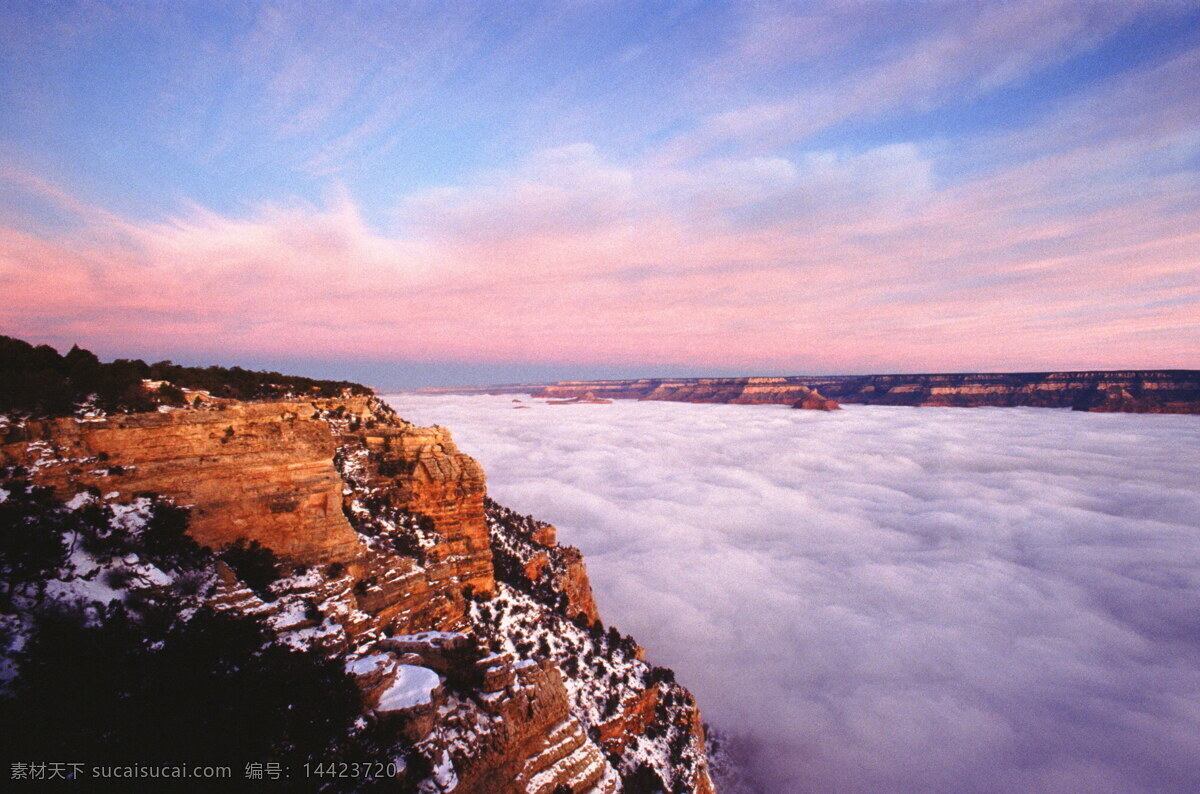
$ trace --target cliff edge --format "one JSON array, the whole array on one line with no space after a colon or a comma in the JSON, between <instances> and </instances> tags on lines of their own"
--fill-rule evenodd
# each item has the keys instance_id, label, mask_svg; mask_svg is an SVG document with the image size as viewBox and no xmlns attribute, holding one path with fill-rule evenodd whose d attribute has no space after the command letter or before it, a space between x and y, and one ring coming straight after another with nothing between
<instances>
[{"instance_id":1,"label":"cliff edge","mask_svg":"<svg viewBox=\"0 0 1200 794\"><path fill-rule=\"evenodd\" d=\"M549 794L656 790L712 792L703 728L695 701L668 670L648 665L637 642L602 624L579 551L559 544L555 528L489 501L483 469L458 449L445 428L413 426L372 395L302 396L248 402L182 388L183 404L137 413L78 410L74 416L0 419L0 506L49 504L55 532L86 513L92 529L63 535L63 551L32 578L3 591L9 639L5 684L20 685L24 668L34 678L22 645L36 640L38 614L64 592L109 619L113 611L139 610L146 599L186 592L187 610L254 620L276 644L339 666L358 694L358 714L349 730L385 760L382 777L389 790L474 794ZM147 527L163 504L187 508L186 533L206 550L190 553L191 567L154 554Z\"/></svg>"}]
</instances>

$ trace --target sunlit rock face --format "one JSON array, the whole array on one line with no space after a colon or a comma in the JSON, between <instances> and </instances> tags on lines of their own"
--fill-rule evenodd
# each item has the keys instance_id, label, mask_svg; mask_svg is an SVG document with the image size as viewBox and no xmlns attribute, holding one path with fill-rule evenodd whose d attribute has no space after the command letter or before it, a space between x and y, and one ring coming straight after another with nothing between
<instances>
[{"instance_id":1,"label":"sunlit rock face","mask_svg":"<svg viewBox=\"0 0 1200 794\"><path fill-rule=\"evenodd\" d=\"M444 427L419 428L398 419L365 397L336 400L226 404L214 410L184 410L112 416L88 422L65 418L13 426L6 432L1 461L28 469L35 480L68 495L90 487L121 497L152 491L191 507L190 533L201 543L219 549L241 538L257 542L296 564L343 564L358 587L354 608L376 618L353 627L359 630L408 621L419 627L451 627L461 623L465 610L464 592L490 593L494 587L489 542L483 511L485 478L477 462L457 450ZM363 499L373 508L393 507L407 518L419 516L430 528L420 564L378 540L397 528L373 526L371 536L355 531L354 519L370 512ZM356 470L342 472L350 459ZM349 485L343 477L361 479Z\"/></svg>"},{"instance_id":2,"label":"sunlit rock face","mask_svg":"<svg viewBox=\"0 0 1200 794\"><path fill-rule=\"evenodd\" d=\"M821 396L817 391L809 389L807 394L803 395L793 403L792 407L798 409L829 411L841 409L836 401Z\"/></svg>"},{"instance_id":3,"label":"sunlit rock face","mask_svg":"<svg viewBox=\"0 0 1200 794\"><path fill-rule=\"evenodd\" d=\"M141 492L155 492L192 507L190 531L200 543L219 548L241 537L257 541L285 555L308 562L348 561L358 550L357 537L342 512L342 480L332 461L337 446L328 424L314 417L316 409L312 403L277 402L226 406L216 410L174 410L158 413L115 415L91 422L65 418L25 423L6 432L0 458L5 464L25 466L36 480L66 495L91 487L128 496Z\"/></svg>"},{"instance_id":4,"label":"sunlit rock face","mask_svg":"<svg viewBox=\"0 0 1200 794\"><path fill-rule=\"evenodd\" d=\"M385 489L389 501L396 507L427 517L444 540L431 550L431 558L439 560L453 560L458 574L464 585L482 594L492 593L494 587L489 540L483 507L486 483L483 471L474 460L458 451L445 428L435 426L421 428L408 425L399 427L380 426L360 432L351 443L361 442L377 461L372 486Z\"/></svg>"},{"instance_id":5,"label":"sunlit rock face","mask_svg":"<svg viewBox=\"0 0 1200 794\"><path fill-rule=\"evenodd\" d=\"M574 547L560 545L556 542L557 532L555 526L516 513L492 501L486 500L487 519L492 530L495 564L500 577L540 593L544 600L560 601L562 613L589 627L600 621L600 613L594 598L582 554Z\"/></svg>"},{"instance_id":6,"label":"sunlit rock face","mask_svg":"<svg viewBox=\"0 0 1200 794\"><path fill-rule=\"evenodd\" d=\"M273 551L287 574L264 589L249 586L231 565L216 561L205 598L214 609L260 617L285 643L340 659L361 690L364 719L428 762L428 775L419 763L401 775L401 790L422 786L449 794L549 794L559 788L608 794L622 790L624 779L658 780L676 791L711 792L704 735L696 702L668 671L648 665L635 641L603 627L580 551L558 544L554 526L512 513L487 499L485 475L476 460L459 451L446 428L412 426L374 397L240 403L229 399L151 413L0 423L0 465L10 474L53 487L64 500L88 490L115 504L152 492L191 508L190 534L216 550L245 538Z\"/></svg>"}]
</instances>

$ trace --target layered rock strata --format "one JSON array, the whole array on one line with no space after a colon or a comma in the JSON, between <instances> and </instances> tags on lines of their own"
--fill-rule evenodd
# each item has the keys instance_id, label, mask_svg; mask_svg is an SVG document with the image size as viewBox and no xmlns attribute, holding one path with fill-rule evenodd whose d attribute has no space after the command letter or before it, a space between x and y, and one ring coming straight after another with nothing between
<instances>
[{"instance_id":1,"label":"layered rock strata","mask_svg":"<svg viewBox=\"0 0 1200 794\"><path fill-rule=\"evenodd\" d=\"M640 399L705 403L756 404L791 404L797 407L821 410L832 410L837 408L836 402L827 399L808 386L790 382L783 378L706 379L679 383L661 383Z\"/></svg>"},{"instance_id":2,"label":"layered rock strata","mask_svg":"<svg viewBox=\"0 0 1200 794\"><path fill-rule=\"evenodd\" d=\"M0 439L0 465L23 467L38 484L53 486L63 497L90 488L120 499L151 491L191 507L190 533L200 542L217 550L241 538L258 542L295 565L334 564L346 572L352 595L339 611L358 617L345 623L352 636L389 627L400 631L461 626L467 592L489 593L494 587L488 531L483 514L485 479L476 461L458 451L444 428L418 428L382 411L366 397L339 400L226 404L210 410L173 410L147 414L115 415L89 422L66 418L7 425ZM355 510L380 513L389 509L427 527L429 542L419 555L398 554L395 536L406 530L393 524L384 534L355 531ZM338 464L354 454L364 481L350 483Z\"/></svg>"},{"instance_id":3,"label":"layered rock strata","mask_svg":"<svg viewBox=\"0 0 1200 794\"><path fill-rule=\"evenodd\" d=\"M748 378L713 378L662 380L648 379L630 381L564 382L542 386L533 392L535 397L548 398L561 404L571 401L592 402L608 399L632 399L708 403L759 404L789 404L799 408L822 410L837 410L837 402L828 399L811 388L787 378L752 377Z\"/></svg>"},{"instance_id":4,"label":"layered rock strata","mask_svg":"<svg viewBox=\"0 0 1200 794\"><path fill-rule=\"evenodd\" d=\"M916 406L956 406L1047 407L1106 412L1200 413L1200 370L1132 370L1031 373L983 373L851 376L804 376L769 378L646 379L618 381L565 381L529 389L537 398L570 399L587 393L603 398L742 403L780 403L803 407L821 407L818 398L824 402ZM806 400L800 389L812 390L817 396Z\"/></svg>"},{"instance_id":5,"label":"layered rock strata","mask_svg":"<svg viewBox=\"0 0 1200 794\"><path fill-rule=\"evenodd\" d=\"M548 659L517 661L512 654L487 652L468 634L424 633L381 641L371 655L348 663L348 668L368 671L360 679L366 705L378 711L381 705L392 706L387 718L396 719L418 741L433 741L455 772L454 794L549 794L562 784L573 790L609 794L622 790L619 775L572 711L561 670ZM414 670L435 671L446 686L413 687L405 678L412 679ZM406 689L406 697L387 702L387 694L398 686ZM470 691L475 697L461 696Z\"/></svg>"},{"instance_id":6,"label":"layered rock strata","mask_svg":"<svg viewBox=\"0 0 1200 794\"><path fill-rule=\"evenodd\" d=\"M358 553L358 538L342 511L343 481L331 462L337 445L328 424L313 417L316 411L312 403L277 402L231 405L214 411L176 410L154 413L116 415L90 421L62 418L11 425L0 436L0 464L27 468L36 483L53 486L64 497L88 488L130 496L140 492L155 492L192 507L190 531L199 542L217 548L245 536L301 562L346 562Z\"/></svg>"}]
</instances>

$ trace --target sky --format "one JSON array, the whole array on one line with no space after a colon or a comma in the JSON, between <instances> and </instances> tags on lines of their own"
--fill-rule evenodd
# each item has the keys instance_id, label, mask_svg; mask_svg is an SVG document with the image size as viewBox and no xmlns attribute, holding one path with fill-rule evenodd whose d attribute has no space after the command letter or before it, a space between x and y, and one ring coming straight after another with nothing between
<instances>
[{"instance_id":1,"label":"sky","mask_svg":"<svg viewBox=\"0 0 1200 794\"><path fill-rule=\"evenodd\" d=\"M603 620L638 639L650 664L666 665L695 694L704 719L737 740L747 771L763 794L914 792L1036 792L1040 794L1200 791L1200 564L1195 519L1200 512L1200 425L1190 416L1100 414L1029 408L918 408L850 405L837 412L797 411L783 407L616 401L610 405L552 406L526 399L516 411L509 395L489 398L406 394L387 398L409 421L449 425L460 448L483 463L492 499L559 526L559 541L582 549Z\"/></svg>"},{"instance_id":2,"label":"sky","mask_svg":"<svg viewBox=\"0 0 1200 794\"><path fill-rule=\"evenodd\" d=\"M1178 0L723 2L636 3L578 0L538 3L8 2L0 4L0 332L64 349L77 342L103 356L269 367L390 387L640 376L1200 367L1200 4Z\"/></svg>"}]
</instances>

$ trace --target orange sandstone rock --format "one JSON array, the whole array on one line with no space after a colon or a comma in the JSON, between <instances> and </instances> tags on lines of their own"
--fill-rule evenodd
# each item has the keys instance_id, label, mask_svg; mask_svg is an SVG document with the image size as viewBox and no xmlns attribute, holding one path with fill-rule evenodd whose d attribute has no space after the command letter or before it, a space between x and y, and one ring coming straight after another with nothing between
<instances>
[{"instance_id":1,"label":"orange sandstone rock","mask_svg":"<svg viewBox=\"0 0 1200 794\"><path fill-rule=\"evenodd\" d=\"M483 508L486 485L483 471L476 461L458 450L451 440L449 432L442 427L383 427L361 431L366 449L378 459L372 485L384 488L388 498L395 506L426 517L446 540L431 551L431 559L451 563L463 584L483 596L494 592L495 584L488 531Z\"/></svg>"},{"instance_id":2,"label":"orange sandstone rock","mask_svg":"<svg viewBox=\"0 0 1200 794\"><path fill-rule=\"evenodd\" d=\"M584 562L581 553L573 547L562 547L561 552L565 562L565 573L562 580L562 589L567 598L568 614L573 617L581 616L590 624L600 620L599 612L592 591Z\"/></svg>"},{"instance_id":3,"label":"orange sandstone rock","mask_svg":"<svg viewBox=\"0 0 1200 794\"><path fill-rule=\"evenodd\" d=\"M260 542L291 564L342 564L351 576L353 617L345 620L351 635L387 627L402 631L457 628L464 621L466 587L486 596L495 588L484 508L485 478L476 461L458 451L445 428L417 428L393 417L380 423L366 397L335 400L228 403L214 409L116 415L95 422L63 418L6 426L0 439L0 465L24 465L37 483L54 487L64 497L92 486L123 499L151 491L191 508L189 532L201 543L218 549L241 537ZM342 511L346 484L332 461L336 450L356 444L369 450L376 464L373 484L390 503L427 518L442 539L421 561L379 548L369 548ZM340 421L320 418L336 408Z\"/></svg>"},{"instance_id":4,"label":"orange sandstone rock","mask_svg":"<svg viewBox=\"0 0 1200 794\"><path fill-rule=\"evenodd\" d=\"M557 529L552 525L543 523L536 528L531 537L533 542L539 545L547 547L554 547L557 543Z\"/></svg>"},{"instance_id":5,"label":"orange sandstone rock","mask_svg":"<svg viewBox=\"0 0 1200 794\"><path fill-rule=\"evenodd\" d=\"M540 577L545 568L549 563L548 555L544 552L539 552L532 557L525 566L525 574L530 581L537 581Z\"/></svg>"},{"instance_id":6,"label":"orange sandstone rock","mask_svg":"<svg viewBox=\"0 0 1200 794\"><path fill-rule=\"evenodd\" d=\"M242 537L262 543L284 556L307 563L350 560L358 551L357 537L342 512L342 481L332 462L336 444L327 424L314 418L311 403L272 402L234 405L211 411L186 410L113 416L99 421L78 421L68 418L29 422L0 444L0 461L28 467L36 483L53 486L64 497L90 486L127 497L143 492L156 492L193 508L189 532L202 544L218 548Z\"/></svg>"},{"instance_id":7,"label":"orange sandstone rock","mask_svg":"<svg viewBox=\"0 0 1200 794\"><path fill-rule=\"evenodd\" d=\"M793 408L802 409L828 411L839 410L840 407L836 401L828 399L824 397L814 390L806 389L808 393L801 396L792 406Z\"/></svg>"},{"instance_id":8,"label":"orange sandstone rock","mask_svg":"<svg viewBox=\"0 0 1200 794\"><path fill-rule=\"evenodd\" d=\"M644 734L647 727L653 720L660 693L658 686L654 685L644 690L637 696L621 705L619 714L611 719L598 726L599 740L602 747L608 752L619 755L635 736Z\"/></svg>"}]
</instances>

